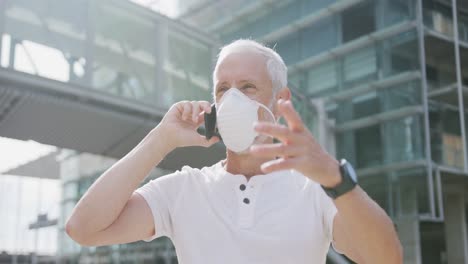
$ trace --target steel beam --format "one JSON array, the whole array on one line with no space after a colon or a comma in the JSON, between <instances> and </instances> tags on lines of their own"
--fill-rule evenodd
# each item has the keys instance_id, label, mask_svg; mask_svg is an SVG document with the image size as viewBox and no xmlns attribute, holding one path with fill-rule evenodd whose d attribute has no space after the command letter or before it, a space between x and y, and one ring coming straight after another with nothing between
<instances>
[{"instance_id":1,"label":"steel beam","mask_svg":"<svg viewBox=\"0 0 468 264\"><path fill-rule=\"evenodd\" d=\"M438 195L437 199L438 207L438 218L440 221L444 221L444 207L442 193L442 188L441 175L440 168L438 167L436 167L436 186Z\"/></svg>"},{"instance_id":2,"label":"steel beam","mask_svg":"<svg viewBox=\"0 0 468 264\"><path fill-rule=\"evenodd\" d=\"M464 108L462 83L461 68L460 54L459 41L458 20L457 7L457 0L452 0L453 27L454 35L454 42L456 69L457 86L458 98L458 106L461 130L461 135L462 143L464 171L468 172L467 143L466 138L465 121Z\"/></svg>"},{"instance_id":3,"label":"steel beam","mask_svg":"<svg viewBox=\"0 0 468 264\"><path fill-rule=\"evenodd\" d=\"M348 54L356 50L363 48L379 41L381 41L416 28L415 22L402 22L396 25L381 30L359 38L326 51L309 58L300 61L288 66L288 73L291 74L295 73L301 70L307 69L317 65L323 62L343 55Z\"/></svg>"},{"instance_id":4,"label":"steel beam","mask_svg":"<svg viewBox=\"0 0 468 264\"><path fill-rule=\"evenodd\" d=\"M1 66L3 50L3 36L5 24L5 20L6 4L7 1L0 1L0 68Z\"/></svg>"},{"instance_id":5,"label":"steel beam","mask_svg":"<svg viewBox=\"0 0 468 264\"><path fill-rule=\"evenodd\" d=\"M434 184L432 175L433 171L430 138L429 114L428 97L428 91L426 69L425 45L424 40L424 34L425 29L423 19L423 5L422 0L417 0L416 5L417 30L419 51L420 62L422 82L422 99L424 111L424 137L426 155L427 171L427 181L429 197L429 203L430 213L431 217L435 218L435 209Z\"/></svg>"}]
</instances>

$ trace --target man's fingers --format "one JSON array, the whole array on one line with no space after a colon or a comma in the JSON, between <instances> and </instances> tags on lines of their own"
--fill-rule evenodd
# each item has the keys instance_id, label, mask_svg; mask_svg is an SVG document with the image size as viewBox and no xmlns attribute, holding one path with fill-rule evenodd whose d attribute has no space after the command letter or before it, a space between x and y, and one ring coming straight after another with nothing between
<instances>
[{"instance_id":1,"label":"man's fingers","mask_svg":"<svg viewBox=\"0 0 468 264\"><path fill-rule=\"evenodd\" d=\"M272 157L270 158L279 157L292 157L300 155L303 150L303 147L301 146L290 145L286 145L282 143L277 143L273 144L263 144L255 145L251 146L250 151L253 155L261 157Z\"/></svg>"},{"instance_id":2,"label":"man's fingers","mask_svg":"<svg viewBox=\"0 0 468 264\"><path fill-rule=\"evenodd\" d=\"M197 123L196 121L197 128L204 123L205 118L204 113L206 112L200 112L197 117Z\"/></svg>"},{"instance_id":3,"label":"man's fingers","mask_svg":"<svg viewBox=\"0 0 468 264\"><path fill-rule=\"evenodd\" d=\"M187 120L191 113L192 108L192 104L189 102L185 103L184 102L182 116L182 120L186 121Z\"/></svg>"},{"instance_id":4,"label":"man's fingers","mask_svg":"<svg viewBox=\"0 0 468 264\"><path fill-rule=\"evenodd\" d=\"M292 141L293 134L289 128L283 125L279 124L274 124L266 122L260 122L256 124L255 124L254 128L256 132L276 138L284 142L288 142Z\"/></svg>"},{"instance_id":5,"label":"man's fingers","mask_svg":"<svg viewBox=\"0 0 468 264\"><path fill-rule=\"evenodd\" d=\"M211 106L209 102L205 101L199 101L198 104L198 106L193 108L196 109L196 111L194 110L193 116L194 116L193 120L197 125L201 125L204 121L204 113L210 113L211 111Z\"/></svg>"},{"instance_id":6,"label":"man's fingers","mask_svg":"<svg viewBox=\"0 0 468 264\"><path fill-rule=\"evenodd\" d=\"M190 118L192 122L197 124L199 123L199 119L200 113L204 113L205 112L210 113L211 111L211 106L209 102L205 101L183 101L182 108L182 112L181 117L183 121L188 121Z\"/></svg>"},{"instance_id":7,"label":"man's fingers","mask_svg":"<svg viewBox=\"0 0 468 264\"><path fill-rule=\"evenodd\" d=\"M290 127L292 131L296 132L300 132L304 130L304 125L302 120L299 114L294 108L291 101L289 100L284 100L280 99L279 101L278 99L278 109L283 117L284 117L288 125L288 127Z\"/></svg>"},{"instance_id":8,"label":"man's fingers","mask_svg":"<svg viewBox=\"0 0 468 264\"><path fill-rule=\"evenodd\" d=\"M197 124L198 114L200 111L200 106L198 102L197 101L193 101L191 102L192 106L192 115L191 117L193 122Z\"/></svg>"},{"instance_id":9,"label":"man's fingers","mask_svg":"<svg viewBox=\"0 0 468 264\"><path fill-rule=\"evenodd\" d=\"M200 106L203 111L209 114L210 112L211 114L211 104L207 101L200 101Z\"/></svg>"}]
</instances>

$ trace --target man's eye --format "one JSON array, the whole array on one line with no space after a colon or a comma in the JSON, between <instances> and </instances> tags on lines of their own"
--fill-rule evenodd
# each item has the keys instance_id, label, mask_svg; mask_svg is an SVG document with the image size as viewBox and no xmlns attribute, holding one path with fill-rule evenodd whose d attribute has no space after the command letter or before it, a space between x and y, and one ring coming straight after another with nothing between
<instances>
[{"instance_id":1,"label":"man's eye","mask_svg":"<svg viewBox=\"0 0 468 264\"><path fill-rule=\"evenodd\" d=\"M245 85L241 88L244 90L248 90L246 89L252 88L252 89L256 87L250 84L246 84L248 85Z\"/></svg>"},{"instance_id":2,"label":"man's eye","mask_svg":"<svg viewBox=\"0 0 468 264\"><path fill-rule=\"evenodd\" d=\"M225 87L220 87L217 92L217 93L224 92L229 88Z\"/></svg>"}]
</instances>

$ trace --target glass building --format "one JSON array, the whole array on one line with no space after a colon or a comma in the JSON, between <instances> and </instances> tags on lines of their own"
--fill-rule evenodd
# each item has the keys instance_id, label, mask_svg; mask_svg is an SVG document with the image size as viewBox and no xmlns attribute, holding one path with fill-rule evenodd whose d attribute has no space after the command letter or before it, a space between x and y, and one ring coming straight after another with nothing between
<instances>
[{"instance_id":1,"label":"glass building","mask_svg":"<svg viewBox=\"0 0 468 264\"><path fill-rule=\"evenodd\" d=\"M58 0L18 1L5 0L0 3L0 136L23 140L32 139L42 143L56 146L61 149L55 157L59 169L56 173L46 172L38 177L59 179L61 184L60 216L55 227L58 231L57 262L63 263L177 263L173 246L168 239L159 239L150 243L139 242L107 247L81 247L66 235L64 225L74 206L95 179L139 142L159 121L170 106L180 100L209 100L211 96L211 79L212 59L219 44L216 39L199 30L126 0L110 1L102 0L94 1L82 0L67 2ZM174 158L168 158L147 177L146 181L175 170ZM197 149L176 156L180 159L197 158ZM2 255L2 259L13 259L22 263L23 255ZM46 259L36 252L35 262L44 263ZM37 168L22 169L32 174L37 173ZM22 216L17 208L13 213ZM200 162L206 162L201 153Z\"/></svg>"},{"instance_id":2,"label":"glass building","mask_svg":"<svg viewBox=\"0 0 468 264\"><path fill-rule=\"evenodd\" d=\"M199 1L182 16L186 23L205 29L225 43L240 38L253 38L275 48L288 65L290 86L294 91L303 116L317 136L322 139L333 138L334 144L321 140L335 156L345 158L357 167L360 184L391 216L399 233L405 252L405 263L468 263L468 238L467 231L468 201L466 197L468 190L467 124L468 76L468 1L420 0L332 0L298 1L237 1L223 2Z\"/></svg>"},{"instance_id":3,"label":"glass building","mask_svg":"<svg viewBox=\"0 0 468 264\"><path fill-rule=\"evenodd\" d=\"M173 263L177 263L177 261L174 249L169 239L161 238L148 243L142 241L128 244L100 247L82 247L69 238L64 229L66 219L70 214L79 199L91 185L104 171L115 163L116 159L85 153L81 153L71 150L62 150L58 157L60 165L60 171L62 187L62 198L61 205L62 211L58 226L59 229L58 236L59 245L57 255L57 259L62 263L162 263L166 264ZM163 169L155 168L147 177L143 184L159 176L170 173L171 172Z\"/></svg>"},{"instance_id":4,"label":"glass building","mask_svg":"<svg viewBox=\"0 0 468 264\"><path fill-rule=\"evenodd\" d=\"M386 211L394 222L404 248L404 263L468 263L468 139L468 2L459 0L321 0L246 1L179 0L177 16L171 19L125 1L92 1L82 0L71 3L60 1L0 1L0 31L2 35L1 68L23 72L94 90L141 105L165 110L173 103L180 100L211 100L211 72L218 47L238 38L252 38L271 46L284 58L289 70L289 85L293 92L295 104L309 127L330 152L351 162L357 168L360 184ZM60 156L63 192L62 217L59 226L60 259L65 262L175 263L176 258L169 241L161 239L152 242L94 248L80 248L63 233L63 223L76 202L96 177L114 162L118 155L110 159L65 149ZM15 64L15 56L30 57L27 50L45 46L58 52L66 72L63 76L55 76L38 62L26 67ZM149 178L165 174L175 167L156 168ZM342 263L330 257L330 263Z\"/></svg>"}]
</instances>

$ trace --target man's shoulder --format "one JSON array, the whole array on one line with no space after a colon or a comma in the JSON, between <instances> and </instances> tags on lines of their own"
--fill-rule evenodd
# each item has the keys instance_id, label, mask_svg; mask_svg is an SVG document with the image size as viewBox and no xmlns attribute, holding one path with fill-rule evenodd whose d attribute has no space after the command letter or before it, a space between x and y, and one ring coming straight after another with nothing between
<instances>
[{"instance_id":1,"label":"man's shoulder","mask_svg":"<svg viewBox=\"0 0 468 264\"><path fill-rule=\"evenodd\" d=\"M184 177L188 180L201 181L205 181L216 178L218 177L220 173L219 168L220 170L219 161L218 163L200 168L193 167L186 165L176 172L177 176L173 176L176 177Z\"/></svg>"},{"instance_id":2,"label":"man's shoulder","mask_svg":"<svg viewBox=\"0 0 468 264\"><path fill-rule=\"evenodd\" d=\"M183 166L180 171L182 173L194 175L199 174L212 174L217 173L217 172L219 168L219 162L212 165L202 167L202 168L195 168L188 165Z\"/></svg>"},{"instance_id":3,"label":"man's shoulder","mask_svg":"<svg viewBox=\"0 0 468 264\"><path fill-rule=\"evenodd\" d=\"M201 168L195 168L187 165L178 170L171 173L166 174L156 178L150 181L153 186L160 186L164 188L167 188L171 186L175 188L179 188L185 185L192 185L197 182L201 183L206 182L217 175L217 171L216 164L212 165Z\"/></svg>"}]
</instances>

